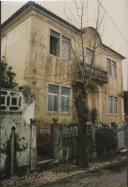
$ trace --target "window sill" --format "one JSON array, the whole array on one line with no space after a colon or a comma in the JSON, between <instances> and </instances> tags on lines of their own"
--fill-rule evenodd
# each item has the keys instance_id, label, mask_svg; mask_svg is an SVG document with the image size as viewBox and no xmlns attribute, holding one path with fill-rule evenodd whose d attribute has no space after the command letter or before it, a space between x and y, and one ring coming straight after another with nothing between
<instances>
[{"instance_id":1,"label":"window sill","mask_svg":"<svg viewBox=\"0 0 128 187\"><path fill-rule=\"evenodd\" d=\"M49 57L58 58L56 59L61 59L61 57L59 56L54 55L49 53L48 56Z\"/></svg>"},{"instance_id":2,"label":"window sill","mask_svg":"<svg viewBox=\"0 0 128 187\"><path fill-rule=\"evenodd\" d=\"M119 114L109 113L108 113L108 115L113 116L119 116L121 114L117 113Z\"/></svg>"},{"instance_id":3,"label":"window sill","mask_svg":"<svg viewBox=\"0 0 128 187\"><path fill-rule=\"evenodd\" d=\"M50 111L52 112L50 112L49 110L48 115L71 115L71 114L70 110L69 112L60 112L62 111L55 112Z\"/></svg>"},{"instance_id":4,"label":"window sill","mask_svg":"<svg viewBox=\"0 0 128 187\"><path fill-rule=\"evenodd\" d=\"M52 54L49 53L48 56L54 58L58 59L64 62L71 62L71 59L65 59L60 56L56 56Z\"/></svg>"},{"instance_id":5,"label":"window sill","mask_svg":"<svg viewBox=\"0 0 128 187\"><path fill-rule=\"evenodd\" d=\"M109 79L117 81L117 77L113 77L109 75L108 74Z\"/></svg>"}]
</instances>

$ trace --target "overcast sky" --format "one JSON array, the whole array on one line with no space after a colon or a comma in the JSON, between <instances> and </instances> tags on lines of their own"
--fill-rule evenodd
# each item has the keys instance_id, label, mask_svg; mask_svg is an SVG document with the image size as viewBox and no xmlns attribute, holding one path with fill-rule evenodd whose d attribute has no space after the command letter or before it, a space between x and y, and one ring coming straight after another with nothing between
<instances>
[{"instance_id":1,"label":"overcast sky","mask_svg":"<svg viewBox=\"0 0 128 187\"><path fill-rule=\"evenodd\" d=\"M128 0L102 0L101 14L101 18L104 14L104 17L102 27L102 41L107 45L123 55L127 58L123 63L124 86L125 91L127 88L128 90ZM61 1L63 0L54 1L56 0L47 1L49 0L45 1L41 0L43 1L35 1L39 4L43 6L65 19L67 19L67 16L71 18L75 17L77 19L76 9L75 8L74 3L71 3L73 2L69 0ZM1 21L3 22L9 17L18 9L26 3L26 1L2 1L2 8ZM85 15L84 26L95 26L95 22L97 10L97 0L88 0L88 3L86 4ZM77 0L77 3L80 4L80 0ZM72 21L74 21L73 18ZM67 20L70 21L72 20Z\"/></svg>"}]
</instances>

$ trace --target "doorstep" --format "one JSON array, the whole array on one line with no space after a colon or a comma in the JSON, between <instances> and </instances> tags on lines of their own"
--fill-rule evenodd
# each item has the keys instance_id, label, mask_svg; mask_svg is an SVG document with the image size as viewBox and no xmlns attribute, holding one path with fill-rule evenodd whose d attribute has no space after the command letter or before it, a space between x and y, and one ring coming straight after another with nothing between
<instances>
[{"instance_id":1,"label":"doorstep","mask_svg":"<svg viewBox=\"0 0 128 187\"><path fill-rule=\"evenodd\" d=\"M45 160L44 160L37 162L36 167L38 171L41 171L50 169L58 165L59 163L59 161L55 159L47 159Z\"/></svg>"}]
</instances>

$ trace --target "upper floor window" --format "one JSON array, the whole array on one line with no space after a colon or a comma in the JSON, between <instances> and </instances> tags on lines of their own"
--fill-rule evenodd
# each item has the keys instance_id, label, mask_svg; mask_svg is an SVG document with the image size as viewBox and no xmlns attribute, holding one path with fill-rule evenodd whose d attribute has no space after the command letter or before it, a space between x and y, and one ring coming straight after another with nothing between
<instances>
[{"instance_id":1,"label":"upper floor window","mask_svg":"<svg viewBox=\"0 0 128 187\"><path fill-rule=\"evenodd\" d=\"M49 51L50 49L50 54L57 56L59 56L60 52L60 34L52 30L50 30L50 47Z\"/></svg>"},{"instance_id":2,"label":"upper floor window","mask_svg":"<svg viewBox=\"0 0 128 187\"><path fill-rule=\"evenodd\" d=\"M119 103L118 98L119 97L108 95L108 113L115 114L119 113L118 112L118 107Z\"/></svg>"},{"instance_id":3,"label":"upper floor window","mask_svg":"<svg viewBox=\"0 0 128 187\"><path fill-rule=\"evenodd\" d=\"M92 49L86 48L85 61L85 63L92 64L92 63L94 52Z\"/></svg>"},{"instance_id":4,"label":"upper floor window","mask_svg":"<svg viewBox=\"0 0 128 187\"><path fill-rule=\"evenodd\" d=\"M70 54L71 48L70 50L71 44L71 40L68 38L64 36L62 36L62 58L65 59L69 60L70 58Z\"/></svg>"},{"instance_id":5,"label":"upper floor window","mask_svg":"<svg viewBox=\"0 0 128 187\"><path fill-rule=\"evenodd\" d=\"M49 53L55 56L59 57L59 55L62 59L69 60L70 60L71 46L71 40L65 36L58 33L56 31L50 30L50 40L49 49Z\"/></svg>"},{"instance_id":6,"label":"upper floor window","mask_svg":"<svg viewBox=\"0 0 128 187\"><path fill-rule=\"evenodd\" d=\"M118 77L117 76L117 69L116 62L113 61L109 59L107 59L107 68L109 76L113 77L114 78Z\"/></svg>"}]
</instances>

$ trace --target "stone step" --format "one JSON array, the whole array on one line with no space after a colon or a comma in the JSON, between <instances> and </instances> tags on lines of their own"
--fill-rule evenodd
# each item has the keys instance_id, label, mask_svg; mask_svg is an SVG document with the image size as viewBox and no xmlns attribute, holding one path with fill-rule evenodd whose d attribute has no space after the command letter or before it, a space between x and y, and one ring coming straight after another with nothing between
<instances>
[{"instance_id":1,"label":"stone step","mask_svg":"<svg viewBox=\"0 0 128 187\"><path fill-rule=\"evenodd\" d=\"M37 163L36 167L37 165L37 170L41 172L42 171L50 169L56 167L59 163L60 162L54 159L45 159L47 160L44 160L37 162Z\"/></svg>"}]
</instances>

